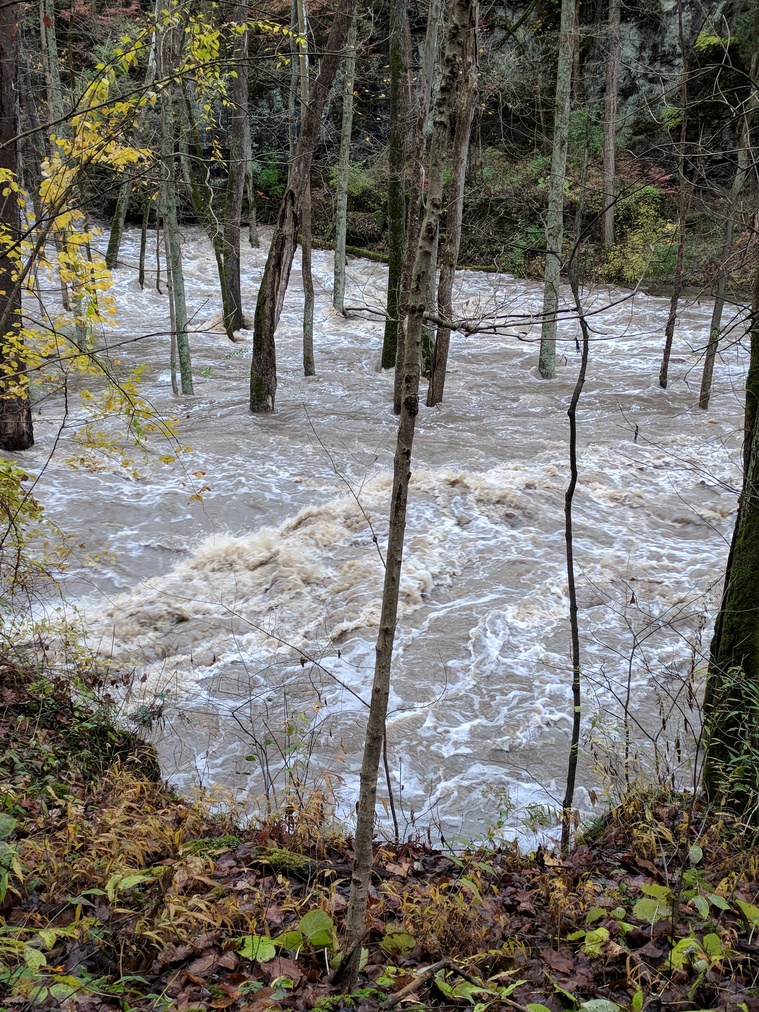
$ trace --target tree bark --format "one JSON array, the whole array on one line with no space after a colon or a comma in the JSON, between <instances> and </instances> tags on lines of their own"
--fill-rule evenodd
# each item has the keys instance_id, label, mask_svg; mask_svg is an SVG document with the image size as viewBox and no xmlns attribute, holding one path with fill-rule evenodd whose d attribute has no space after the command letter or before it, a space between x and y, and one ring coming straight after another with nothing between
<instances>
[{"instance_id":1,"label":"tree bark","mask_svg":"<svg viewBox=\"0 0 759 1012\"><path fill-rule=\"evenodd\" d=\"M0 247L0 450L18 451L30 448L34 444L33 430L21 332L21 287L18 277L21 254L21 219L17 193L11 187L18 185L18 117L17 94L18 71L19 5L7 3L0 5L0 171L5 179L0 191L0 226L4 235Z\"/></svg>"},{"instance_id":2,"label":"tree bark","mask_svg":"<svg viewBox=\"0 0 759 1012\"><path fill-rule=\"evenodd\" d=\"M558 318L560 273L562 264L564 187L566 174L573 55L576 30L575 0L562 0L554 118L553 150L546 224L546 255L539 365L539 374L544 380L555 377L556 341Z\"/></svg>"},{"instance_id":3,"label":"tree bark","mask_svg":"<svg viewBox=\"0 0 759 1012\"><path fill-rule=\"evenodd\" d=\"M354 863L344 939L345 965L339 968L341 984L350 992L355 986L361 951L361 941L365 933L366 904L372 863L372 847L377 789L377 777L385 730L394 639L396 627L414 433L419 404L420 354L422 327L428 281L442 207L444 169L449 148L451 120L456 100L456 82L470 17L470 0L451 0L447 39L439 94L436 105L430 155L424 220L419 235L414 265L403 357L403 392L395 456L384 589L377 645L374 681L362 764Z\"/></svg>"},{"instance_id":4,"label":"tree bark","mask_svg":"<svg viewBox=\"0 0 759 1012\"><path fill-rule=\"evenodd\" d=\"M477 28L479 15L478 2L472 2L471 17L466 40L456 113L456 122L452 154L451 177L448 190L445 237L440 256L441 264L437 298L437 309L440 320L452 319L452 292L461 239L464 191L470 139L476 100L478 68L477 63ZM451 331L445 324L439 324L436 333L430 381L427 396L427 406L434 406L443 400Z\"/></svg>"},{"instance_id":5,"label":"tree bark","mask_svg":"<svg viewBox=\"0 0 759 1012\"><path fill-rule=\"evenodd\" d=\"M333 305L337 312L346 316L344 303L346 279L346 243L348 192L355 80L356 51L358 32L358 17L353 17L348 37L343 90L343 101L336 195L334 271ZM392 110L391 112L391 139L392 135Z\"/></svg>"},{"instance_id":6,"label":"tree bark","mask_svg":"<svg viewBox=\"0 0 759 1012\"><path fill-rule=\"evenodd\" d=\"M755 275L750 340L750 361L746 385L744 459L744 479L726 571L723 594L712 641L704 705L705 752L704 782L709 800L741 813L756 824L759 820L759 578L759 428L757 424L759 401L759 272L758 268Z\"/></svg>"},{"instance_id":7,"label":"tree bark","mask_svg":"<svg viewBox=\"0 0 759 1012\"><path fill-rule=\"evenodd\" d=\"M437 43L443 8L442 0L431 0L429 7L422 70L416 91L416 115L410 139L407 145L406 170L408 182L408 207L405 243L406 254L401 283L401 292L398 316L398 341L401 345L405 340L406 321L422 212L426 179L424 169L429 138L431 104L435 70L435 59L438 47ZM395 414L400 414L403 382L403 366L402 357L398 356L396 362L393 409Z\"/></svg>"},{"instance_id":8,"label":"tree bark","mask_svg":"<svg viewBox=\"0 0 759 1012\"><path fill-rule=\"evenodd\" d=\"M682 0L678 0L678 27L680 44L682 55L681 108L680 138L678 148L678 173L679 185L678 208L678 241L675 273L668 317L665 327L665 341L659 375L659 386L666 390L668 383L668 370L677 318L678 307L684 281L684 257L688 210L690 202L690 188L686 174L687 129L688 119L688 80L689 72L683 18Z\"/></svg>"},{"instance_id":9,"label":"tree bark","mask_svg":"<svg viewBox=\"0 0 759 1012\"><path fill-rule=\"evenodd\" d=\"M745 182L752 165L751 130L755 113L759 103L759 2L754 4L754 45L749 72L750 90L741 118L738 134L738 160L730 194L725 225L722 262L716 288L714 305L702 377L699 401L699 408L708 409L711 393L714 364L720 339L721 323L729 274L728 261L732 244L740 197Z\"/></svg>"},{"instance_id":10,"label":"tree bark","mask_svg":"<svg viewBox=\"0 0 759 1012\"><path fill-rule=\"evenodd\" d=\"M603 206L601 220L601 246L606 247L613 245L615 238L615 206L615 163L618 87L621 42L620 29L621 0L609 0L608 21L608 52L607 56L603 132Z\"/></svg>"},{"instance_id":11,"label":"tree bark","mask_svg":"<svg viewBox=\"0 0 759 1012\"><path fill-rule=\"evenodd\" d=\"M109 270L116 267L133 184L133 174L128 168L119 190L113 217L105 261ZM154 83L157 71L156 45L157 35L154 31L151 41L145 77L143 83L143 88L146 92ZM136 147L141 147L149 105L146 103L140 111L133 141ZM157 24L160 11L159 4L160 0L157 1L154 11L154 24Z\"/></svg>"},{"instance_id":12,"label":"tree bark","mask_svg":"<svg viewBox=\"0 0 759 1012\"><path fill-rule=\"evenodd\" d=\"M403 276L406 253L406 219L407 215L405 191L407 118L408 114L408 67L406 43L408 19L408 8L404 0L392 0L390 11L390 41L389 64L390 83L389 102L389 133L388 152L389 166L387 207L388 229L388 282L385 325L381 361L382 368L387 369L396 367Z\"/></svg>"},{"instance_id":13,"label":"tree bark","mask_svg":"<svg viewBox=\"0 0 759 1012\"><path fill-rule=\"evenodd\" d=\"M300 228L301 246L301 268L304 297L303 326L302 331L304 376L315 376L314 346L314 319L315 297L312 264L312 254L313 250L311 184L309 173L303 196ZM304 124L310 97L309 60L307 45L308 31L306 0L296 0L297 30L304 43L298 46L297 65L299 84L301 123ZM351 20L351 26L355 21L355 17Z\"/></svg>"},{"instance_id":14,"label":"tree bark","mask_svg":"<svg viewBox=\"0 0 759 1012\"><path fill-rule=\"evenodd\" d=\"M254 321L253 352L250 381L250 410L256 414L274 411L277 385L275 333L282 309L297 241L303 195L309 179L314 147L317 139L323 108L338 65L353 15L356 0L342 0L335 14L318 76L313 86L312 95L295 148L285 191L278 215L258 295Z\"/></svg>"},{"instance_id":15,"label":"tree bark","mask_svg":"<svg viewBox=\"0 0 759 1012\"><path fill-rule=\"evenodd\" d=\"M244 326L243 316L240 271L240 241L242 206L246 181L249 152L247 123L248 119L248 86L249 76L248 53L248 31L246 27L236 38L233 54L233 72L230 93L231 107L229 127L230 133L230 144L222 235L223 241L222 251L224 266L222 285L222 295L225 331L231 340L235 332ZM248 18L248 2L237 2L232 10L231 24L245 26Z\"/></svg>"},{"instance_id":16,"label":"tree bark","mask_svg":"<svg viewBox=\"0 0 759 1012\"><path fill-rule=\"evenodd\" d=\"M192 370L187 325L187 314L181 252L181 237L179 231L176 200L175 167L175 87L172 82L163 90L161 102L161 158L162 162L161 209L164 225L167 260L167 272L170 276L169 296L173 310L172 323L172 340L175 344L179 362L182 394L189 395L193 393ZM167 78L173 72L176 61L176 27L172 26L164 30L159 44L162 77Z\"/></svg>"}]
</instances>

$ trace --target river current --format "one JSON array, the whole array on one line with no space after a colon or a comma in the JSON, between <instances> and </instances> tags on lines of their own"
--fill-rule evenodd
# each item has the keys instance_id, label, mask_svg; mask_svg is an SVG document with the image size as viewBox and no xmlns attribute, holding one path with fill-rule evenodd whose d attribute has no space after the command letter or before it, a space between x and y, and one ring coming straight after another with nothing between
<instances>
[{"instance_id":1,"label":"river current","mask_svg":"<svg viewBox=\"0 0 759 1012\"><path fill-rule=\"evenodd\" d=\"M277 338L279 383L275 414L253 417L246 407L252 334L231 343L220 328L215 260L200 230L188 228L183 246L196 394L177 399L170 390L167 294L155 290L155 267L144 290L136 283L138 235L128 232L114 278L119 317L97 340L125 365L145 364L142 391L162 415L177 417L184 454L165 465L166 444L154 441L137 478L121 466L73 470L62 460L72 438L56 400L35 407L36 446L23 456L25 468L42 473L36 491L49 516L98 559L93 567L74 562L63 583L87 625L88 643L134 676L122 704L125 712L141 716L153 705L163 712L151 731L167 775L183 789L220 782L255 808L267 787L280 803L287 772L314 785L328 777L341 812L352 809L374 661L396 423L390 409L393 376L379 370L385 266L351 258L348 272L347 321L331 309L332 253L314 253L316 377L304 378L301 365L301 277L297 258ZM558 379L546 383L536 375L540 285L503 275L467 272L459 276L456 303L461 315L498 320L497 327L472 337L454 336L444 405L419 412L387 740L389 776L403 832L430 827L436 835L477 837L507 814L511 823L552 821L538 806L561 802L572 712L563 505L568 477L568 401L577 376L579 326L569 310L560 322ZM621 788L626 773L690 780L694 774L688 729L698 730L697 692L725 564L740 477L745 327L737 314L716 368L711 410L697 409L701 362L712 308L709 298L683 300L677 326L668 389L658 387L658 371L669 299L596 287L583 294L593 333L588 374L578 412L579 474L574 517L584 689L583 750L577 805L588 812L597 793ZM243 294L251 314L266 254L243 246Z\"/></svg>"}]
</instances>

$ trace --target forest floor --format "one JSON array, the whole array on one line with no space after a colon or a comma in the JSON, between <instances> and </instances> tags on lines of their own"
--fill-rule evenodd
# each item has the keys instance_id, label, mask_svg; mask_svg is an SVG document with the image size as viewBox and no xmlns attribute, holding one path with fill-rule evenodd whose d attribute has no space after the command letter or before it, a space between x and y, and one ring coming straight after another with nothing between
<instances>
[{"instance_id":1,"label":"forest floor","mask_svg":"<svg viewBox=\"0 0 759 1012\"><path fill-rule=\"evenodd\" d=\"M0 661L0 735L6 746L0 759L0 1009L121 1010L307 1010L449 1009L602 1012L653 1010L739 1009L759 1012L759 851L746 825L707 811L698 797L639 794L613 810L565 856L503 849L448 853L413 842L377 846L369 904L366 958L358 990L347 996L332 982L353 857L350 840L326 824L320 798L282 816L240 828L232 815L216 814L210 801L180 799L162 782L151 747L115 727L108 708L83 702L64 679L49 678Z\"/></svg>"}]
</instances>

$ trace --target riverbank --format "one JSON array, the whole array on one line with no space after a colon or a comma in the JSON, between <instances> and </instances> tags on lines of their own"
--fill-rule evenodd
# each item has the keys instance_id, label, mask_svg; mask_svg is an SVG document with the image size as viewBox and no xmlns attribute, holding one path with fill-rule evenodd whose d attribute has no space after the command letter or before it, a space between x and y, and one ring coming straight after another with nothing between
<instances>
[{"instance_id":1,"label":"riverbank","mask_svg":"<svg viewBox=\"0 0 759 1012\"><path fill-rule=\"evenodd\" d=\"M698 798L640 794L610 813L564 858L542 851L522 855L515 848L458 852L433 849L419 842L377 846L363 974L359 991L347 997L332 982L352 862L351 841L342 828L325 824L322 797L240 826L233 808L221 811L218 798L181 799L159 777L152 748L119 728L102 684L71 683L3 663L0 730L7 745L2 763L3 809L0 818L0 999L5 1009L208 1010L391 1008L400 1001L418 1008L515 1008L535 1012L731 1008L758 1011L759 864L742 825L705 810Z\"/></svg>"}]
</instances>

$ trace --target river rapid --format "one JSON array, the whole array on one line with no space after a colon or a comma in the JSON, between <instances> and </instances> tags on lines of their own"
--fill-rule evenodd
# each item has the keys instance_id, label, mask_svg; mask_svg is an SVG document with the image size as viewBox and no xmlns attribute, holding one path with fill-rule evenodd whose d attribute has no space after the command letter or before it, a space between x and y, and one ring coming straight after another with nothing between
<instances>
[{"instance_id":1,"label":"river rapid","mask_svg":"<svg viewBox=\"0 0 759 1012\"><path fill-rule=\"evenodd\" d=\"M191 449L169 465L158 460L170 448L154 440L136 478L122 466L72 470L62 459L72 448L72 416L61 434L62 405L53 398L35 406L36 446L22 456L49 517L73 535L97 564L72 563L63 590L84 618L89 644L135 676L122 701L125 713L163 712L151 731L167 774L181 789L222 783L254 810L266 790L280 804L288 770L300 781L329 787L342 814L353 809L379 613L396 422L391 412L392 376L379 370L385 266L351 258L348 272L347 321L331 309L332 253L314 253L316 377L303 378L301 362L302 283L297 258L277 338L279 382L275 414L255 417L246 409L252 333L230 343L218 325L220 302L211 247L198 229L187 228L183 250L191 324L195 395L176 399L170 389L167 295L136 283L138 235L128 232L114 278L119 317L97 340L125 365L145 364L142 390L160 414L179 419L180 442ZM387 739L388 769L402 832L431 828L434 835L480 837L499 819L514 825L556 821L535 806L556 806L563 794L572 708L563 506L569 474L567 408L579 365L577 320L568 311L560 325L558 379L542 382L536 371L540 285L506 276L471 272L460 274L456 305L466 317L498 318L497 331L453 339L444 405L419 414ZM710 411L697 409L701 362L712 306L707 298L682 302L667 391L657 385L668 299L599 288L583 293L592 331L588 376L578 411L579 473L574 519L583 673L583 749L577 805L589 812L597 792L622 787L628 728L627 773L693 779L687 728L698 728L697 691L723 575L740 478L745 326L737 317L717 365ZM243 246L243 294L251 315L266 253Z\"/></svg>"}]
</instances>

